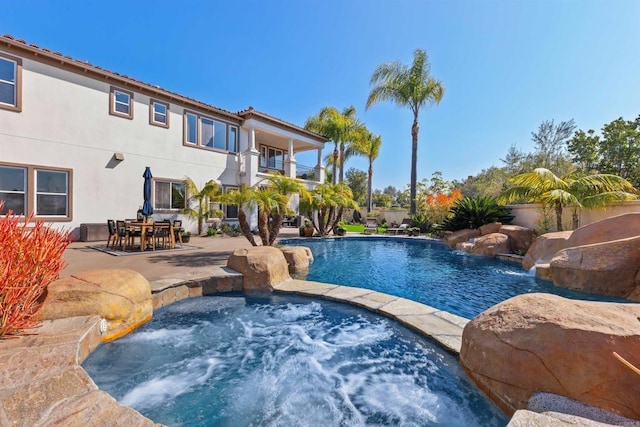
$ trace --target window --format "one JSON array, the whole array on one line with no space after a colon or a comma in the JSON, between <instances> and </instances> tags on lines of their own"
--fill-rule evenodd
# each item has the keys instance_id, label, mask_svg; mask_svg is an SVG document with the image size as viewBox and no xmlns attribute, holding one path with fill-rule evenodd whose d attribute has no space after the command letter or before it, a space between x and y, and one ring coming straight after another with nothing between
<instances>
[{"instance_id":1,"label":"window","mask_svg":"<svg viewBox=\"0 0 640 427\"><path fill-rule=\"evenodd\" d=\"M186 113L185 118L185 142L191 144L197 144L197 115L190 113Z\"/></svg>"},{"instance_id":2,"label":"window","mask_svg":"<svg viewBox=\"0 0 640 427\"><path fill-rule=\"evenodd\" d=\"M0 108L21 112L21 83L22 63L20 59L5 55L0 52Z\"/></svg>"},{"instance_id":3,"label":"window","mask_svg":"<svg viewBox=\"0 0 640 427\"><path fill-rule=\"evenodd\" d=\"M283 171L284 169L284 155L283 151L272 147L261 145L260 148L260 155L259 164L261 168Z\"/></svg>"},{"instance_id":4,"label":"window","mask_svg":"<svg viewBox=\"0 0 640 427\"><path fill-rule=\"evenodd\" d=\"M238 129L234 126L189 112L185 112L184 127L185 125L184 136L184 140L185 144L194 145L217 150L228 151L233 153L237 152L238 144Z\"/></svg>"},{"instance_id":5,"label":"window","mask_svg":"<svg viewBox=\"0 0 640 427\"><path fill-rule=\"evenodd\" d=\"M238 217L238 206L236 205L224 205L221 207L224 213L224 219L237 219ZM228 186L224 186L226 187L223 187L223 192L227 192L231 190L237 189L237 187Z\"/></svg>"},{"instance_id":6,"label":"window","mask_svg":"<svg viewBox=\"0 0 640 427\"><path fill-rule=\"evenodd\" d=\"M155 183L155 199L154 197L155 204L154 208L160 210L171 210L184 209L186 206L186 199L185 195L186 191L186 187L184 181L168 181L156 180Z\"/></svg>"},{"instance_id":7,"label":"window","mask_svg":"<svg viewBox=\"0 0 640 427\"><path fill-rule=\"evenodd\" d=\"M228 143L228 151L234 153L238 152L238 128L234 126L229 126Z\"/></svg>"},{"instance_id":8,"label":"window","mask_svg":"<svg viewBox=\"0 0 640 427\"><path fill-rule=\"evenodd\" d=\"M24 215L27 210L27 194L26 190L27 184L26 180L27 174L27 168L0 166L0 199L5 202L3 209L0 212L0 214L5 214L8 210L12 210L15 214Z\"/></svg>"},{"instance_id":9,"label":"window","mask_svg":"<svg viewBox=\"0 0 640 427\"><path fill-rule=\"evenodd\" d=\"M5 205L1 213L11 210L16 214L24 215L34 211L39 218L45 217L49 220L71 220L71 205L72 171L61 169L29 165L0 164L0 200L4 201Z\"/></svg>"},{"instance_id":10,"label":"window","mask_svg":"<svg viewBox=\"0 0 640 427\"><path fill-rule=\"evenodd\" d=\"M38 216L67 216L68 202L68 175L66 172L35 169L36 185L36 199L35 210Z\"/></svg>"},{"instance_id":11,"label":"window","mask_svg":"<svg viewBox=\"0 0 640 427\"><path fill-rule=\"evenodd\" d=\"M120 89L111 86L110 97L110 114L130 119L134 118L133 117L133 93L131 92Z\"/></svg>"},{"instance_id":12,"label":"window","mask_svg":"<svg viewBox=\"0 0 640 427\"><path fill-rule=\"evenodd\" d=\"M150 103L150 118L149 120L150 124L162 127L169 128L169 105L165 103L152 99Z\"/></svg>"}]
</instances>

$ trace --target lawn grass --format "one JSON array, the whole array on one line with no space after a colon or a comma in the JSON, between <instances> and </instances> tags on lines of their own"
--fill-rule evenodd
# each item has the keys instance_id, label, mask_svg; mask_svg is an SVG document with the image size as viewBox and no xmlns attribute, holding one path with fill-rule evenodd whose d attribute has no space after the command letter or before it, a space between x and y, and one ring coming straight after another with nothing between
<instances>
[{"instance_id":1,"label":"lawn grass","mask_svg":"<svg viewBox=\"0 0 640 427\"><path fill-rule=\"evenodd\" d=\"M347 232L356 232L363 233L364 231L365 226L362 224L345 224L341 226L346 229ZM386 232L386 228L384 227L377 227L377 232L382 234Z\"/></svg>"}]
</instances>

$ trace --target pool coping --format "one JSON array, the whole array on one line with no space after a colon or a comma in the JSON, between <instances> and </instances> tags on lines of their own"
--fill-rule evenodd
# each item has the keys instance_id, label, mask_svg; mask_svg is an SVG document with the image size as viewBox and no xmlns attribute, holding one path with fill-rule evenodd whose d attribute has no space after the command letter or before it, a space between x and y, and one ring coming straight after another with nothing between
<instances>
[{"instance_id":1,"label":"pool coping","mask_svg":"<svg viewBox=\"0 0 640 427\"><path fill-rule=\"evenodd\" d=\"M23 425L49 425L61 421L81 424L109 425L115 417L127 425L146 426L160 426L132 408L120 404L111 396L98 388L81 364L101 343L100 316L81 316L43 322L36 335L0 342L0 384L11 382L12 387L0 387L0 425L11 425L7 413L20 411L32 416L21 418ZM422 335L455 356L459 355L463 328L470 320L414 301L366 289L295 279L289 279L274 287L273 292L325 299L353 305L392 319ZM194 272L150 282L154 310L187 298L242 291L243 275L226 267L218 267L203 274ZM539 413L521 410L516 412L508 425L519 426L523 422L522 417L549 426L566 425L559 416L549 412ZM34 395L42 399L35 404L28 398ZM588 420L596 426L605 424ZM16 365L22 368L16 373Z\"/></svg>"}]
</instances>

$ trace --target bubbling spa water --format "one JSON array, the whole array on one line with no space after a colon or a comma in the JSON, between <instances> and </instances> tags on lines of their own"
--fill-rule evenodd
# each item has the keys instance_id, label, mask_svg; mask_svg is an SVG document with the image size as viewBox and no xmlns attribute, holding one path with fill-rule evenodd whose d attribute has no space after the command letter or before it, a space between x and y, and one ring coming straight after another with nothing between
<instances>
[{"instance_id":1,"label":"bubbling spa water","mask_svg":"<svg viewBox=\"0 0 640 427\"><path fill-rule=\"evenodd\" d=\"M231 295L188 299L158 310L153 320L128 336L98 348L83 365L100 388L155 421L171 426L385 426L447 425L452 426L505 425L508 419L469 380L455 358L432 343L390 320L347 305L300 297Z\"/></svg>"}]
</instances>

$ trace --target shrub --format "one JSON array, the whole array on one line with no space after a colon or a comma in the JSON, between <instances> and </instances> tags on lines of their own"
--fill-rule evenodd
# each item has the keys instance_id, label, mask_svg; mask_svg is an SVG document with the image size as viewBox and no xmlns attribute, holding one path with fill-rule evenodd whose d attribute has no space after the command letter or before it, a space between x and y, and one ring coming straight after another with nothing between
<instances>
[{"instance_id":1,"label":"shrub","mask_svg":"<svg viewBox=\"0 0 640 427\"><path fill-rule=\"evenodd\" d=\"M475 198L465 197L456 201L450 210L451 216L443 221L443 225L446 230L453 231L470 228L476 229L483 225L498 221L505 223L510 222L511 218L507 209L499 205L494 198L485 196Z\"/></svg>"},{"instance_id":2,"label":"shrub","mask_svg":"<svg viewBox=\"0 0 640 427\"><path fill-rule=\"evenodd\" d=\"M215 227L210 227L207 229L206 236L213 236L217 235L218 231Z\"/></svg>"},{"instance_id":3,"label":"shrub","mask_svg":"<svg viewBox=\"0 0 640 427\"><path fill-rule=\"evenodd\" d=\"M42 297L48 285L56 278L65 265L61 255L71 241L71 232L61 232L45 226L43 222L37 221L28 227L33 215L22 218L10 211L0 219L0 339L21 335L25 329L31 329L40 325L35 316L42 304ZM0 201L0 212L4 203Z\"/></svg>"}]
</instances>

